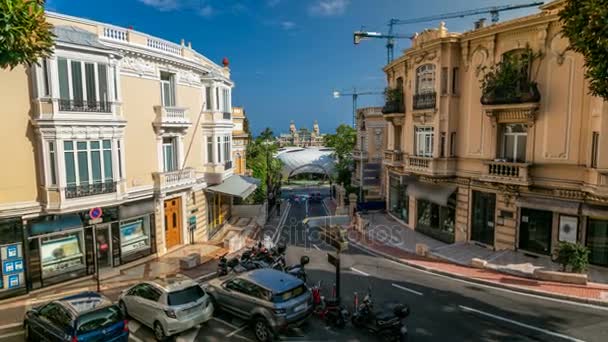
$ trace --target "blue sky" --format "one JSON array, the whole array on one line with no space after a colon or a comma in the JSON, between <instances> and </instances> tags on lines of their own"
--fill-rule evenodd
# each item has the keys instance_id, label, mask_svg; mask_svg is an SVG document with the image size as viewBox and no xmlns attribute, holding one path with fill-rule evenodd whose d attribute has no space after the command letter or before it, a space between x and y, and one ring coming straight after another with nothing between
<instances>
[{"instance_id":1,"label":"blue sky","mask_svg":"<svg viewBox=\"0 0 608 342\"><path fill-rule=\"evenodd\" d=\"M331 92L335 89L383 90L386 84L382 68L386 61L385 40L367 41L357 47L352 44L352 33L364 24L366 30L385 32L387 22L391 17L404 19L489 6L524 3L532 0L426 0L422 1L398 0L101 0L93 1L47 0L47 8L58 12L127 27L176 42L182 38L191 42L195 49L219 64L224 56L230 59L233 80L237 83L232 104L244 106L255 134L269 126L276 134L286 131L292 118L298 127L311 127L314 119L318 119L322 132L331 132L341 123L352 123L352 101L350 97L334 99ZM472 28L473 22L483 15L459 19L447 20L448 30L458 32ZM411 33L438 26L438 21L397 27L397 33ZM382 105L382 96L360 96L359 106ZM525 9L501 13L501 21L530 13L537 9ZM409 41L398 41L395 53L396 57L409 45Z\"/></svg>"}]
</instances>

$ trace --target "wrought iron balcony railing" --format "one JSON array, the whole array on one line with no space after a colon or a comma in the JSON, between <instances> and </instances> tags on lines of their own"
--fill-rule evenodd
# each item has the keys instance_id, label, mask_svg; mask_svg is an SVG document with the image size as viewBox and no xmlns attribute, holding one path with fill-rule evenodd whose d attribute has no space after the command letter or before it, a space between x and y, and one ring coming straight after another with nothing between
<instances>
[{"instance_id":1,"label":"wrought iron balcony railing","mask_svg":"<svg viewBox=\"0 0 608 342\"><path fill-rule=\"evenodd\" d=\"M113 193L117 191L117 182L111 181L105 181L107 182L98 183L74 185L68 185L65 189L65 198L67 199L78 198L97 195Z\"/></svg>"},{"instance_id":2,"label":"wrought iron balcony railing","mask_svg":"<svg viewBox=\"0 0 608 342\"><path fill-rule=\"evenodd\" d=\"M69 100L59 99L59 111L78 112L90 112L107 113L111 113L112 109L111 102L105 101L96 101L74 100Z\"/></svg>"},{"instance_id":3,"label":"wrought iron balcony railing","mask_svg":"<svg viewBox=\"0 0 608 342\"><path fill-rule=\"evenodd\" d=\"M413 98L413 109L415 110L426 109L432 109L436 108L436 92L432 91L434 92L426 92L414 95Z\"/></svg>"}]
</instances>

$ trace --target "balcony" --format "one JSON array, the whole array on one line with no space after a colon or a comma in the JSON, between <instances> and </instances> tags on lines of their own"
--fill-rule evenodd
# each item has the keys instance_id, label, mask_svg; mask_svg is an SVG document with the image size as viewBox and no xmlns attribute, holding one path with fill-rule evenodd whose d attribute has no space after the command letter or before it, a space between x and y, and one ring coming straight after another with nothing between
<instances>
[{"instance_id":1,"label":"balcony","mask_svg":"<svg viewBox=\"0 0 608 342\"><path fill-rule=\"evenodd\" d=\"M183 168L185 169L166 172L157 172L153 173L153 177L155 189L160 192L164 192L164 191L190 187L196 183L196 178L195 169L191 168Z\"/></svg>"},{"instance_id":2,"label":"balcony","mask_svg":"<svg viewBox=\"0 0 608 342\"><path fill-rule=\"evenodd\" d=\"M531 180L529 176L529 170L530 164L526 163L516 163L500 161L484 161L484 170L480 178L481 180L485 181L509 184L526 185L531 185Z\"/></svg>"},{"instance_id":3,"label":"balcony","mask_svg":"<svg viewBox=\"0 0 608 342\"><path fill-rule=\"evenodd\" d=\"M438 158L415 156L407 156L405 169L410 172L423 175L444 177L448 176L452 176L456 174L456 160L452 158Z\"/></svg>"},{"instance_id":4,"label":"balcony","mask_svg":"<svg viewBox=\"0 0 608 342\"><path fill-rule=\"evenodd\" d=\"M173 107L158 106L154 106L154 110L156 114L156 117L154 123L155 127L172 128L187 128L192 124L187 116L187 108Z\"/></svg>"},{"instance_id":5,"label":"balcony","mask_svg":"<svg viewBox=\"0 0 608 342\"><path fill-rule=\"evenodd\" d=\"M436 92L428 92L417 94L413 96L413 110L421 110L436 109Z\"/></svg>"},{"instance_id":6,"label":"balcony","mask_svg":"<svg viewBox=\"0 0 608 342\"><path fill-rule=\"evenodd\" d=\"M112 113L112 103L107 101L96 101L74 100L70 100L60 99L58 101L59 111L68 112L76 112L99 113Z\"/></svg>"},{"instance_id":7,"label":"balcony","mask_svg":"<svg viewBox=\"0 0 608 342\"><path fill-rule=\"evenodd\" d=\"M111 181L106 182L90 184L72 185L68 185L65 189L65 198L68 199L79 198L98 195L114 193L117 191L117 182Z\"/></svg>"},{"instance_id":8,"label":"balcony","mask_svg":"<svg viewBox=\"0 0 608 342\"><path fill-rule=\"evenodd\" d=\"M358 160L363 160L368 158L368 154L367 151L362 150L358 149L354 149L356 150L353 150L353 159Z\"/></svg>"},{"instance_id":9,"label":"balcony","mask_svg":"<svg viewBox=\"0 0 608 342\"><path fill-rule=\"evenodd\" d=\"M384 153L384 162L386 165L395 166L401 166L403 161L403 154L401 151L397 150L385 150Z\"/></svg>"},{"instance_id":10,"label":"balcony","mask_svg":"<svg viewBox=\"0 0 608 342\"><path fill-rule=\"evenodd\" d=\"M224 171L227 171L232 169L233 167L233 161L231 160L224 162Z\"/></svg>"}]
</instances>

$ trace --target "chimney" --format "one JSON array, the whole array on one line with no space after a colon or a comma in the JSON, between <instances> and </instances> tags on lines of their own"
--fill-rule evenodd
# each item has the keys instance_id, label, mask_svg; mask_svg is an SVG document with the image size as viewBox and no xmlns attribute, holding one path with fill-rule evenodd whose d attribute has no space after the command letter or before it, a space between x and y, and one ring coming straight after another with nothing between
<instances>
[{"instance_id":1,"label":"chimney","mask_svg":"<svg viewBox=\"0 0 608 342\"><path fill-rule=\"evenodd\" d=\"M475 30L476 29L480 29L486 26L485 25L486 18L480 18L479 20L474 23Z\"/></svg>"}]
</instances>

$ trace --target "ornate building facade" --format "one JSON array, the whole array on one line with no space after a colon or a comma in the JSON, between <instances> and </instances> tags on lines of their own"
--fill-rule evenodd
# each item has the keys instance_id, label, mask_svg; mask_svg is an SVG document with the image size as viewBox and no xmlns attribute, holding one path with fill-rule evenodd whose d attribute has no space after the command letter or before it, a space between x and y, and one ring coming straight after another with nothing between
<instances>
[{"instance_id":1,"label":"ornate building facade","mask_svg":"<svg viewBox=\"0 0 608 342\"><path fill-rule=\"evenodd\" d=\"M383 117L382 111L382 107L369 107L357 109L357 141L353 153L353 157L355 165L355 169L352 176L352 185L358 187L363 185L363 197L364 201L382 201L384 198L384 189L383 182L384 178L383 159L383 154L386 144L385 137L386 123Z\"/></svg>"},{"instance_id":2,"label":"ornate building facade","mask_svg":"<svg viewBox=\"0 0 608 342\"><path fill-rule=\"evenodd\" d=\"M303 128L297 129L294 121L292 120L290 123L289 133L279 134L278 140L280 147L292 146L299 147L318 147L323 146L324 140L324 134L321 134L319 126L317 120L314 121L312 130L308 130L307 128Z\"/></svg>"},{"instance_id":3,"label":"ornate building facade","mask_svg":"<svg viewBox=\"0 0 608 342\"><path fill-rule=\"evenodd\" d=\"M542 7L539 13L458 34L448 32L443 23L439 28L426 30L413 39L412 47L385 68L389 86L401 94L400 103L387 103L383 111L387 124L387 145L385 153L387 205L392 215L406 223L412 228L447 242L472 242L495 249L518 249L541 256L552 254L559 241L578 242L590 247L592 264L608 266L608 153L608 103L588 94L582 56L567 49L568 41L561 35L558 12L563 1L554 1ZM490 97L482 89L482 80L491 67L502 61L521 55L535 56L521 71L530 91L517 98Z\"/></svg>"}]
</instances>

